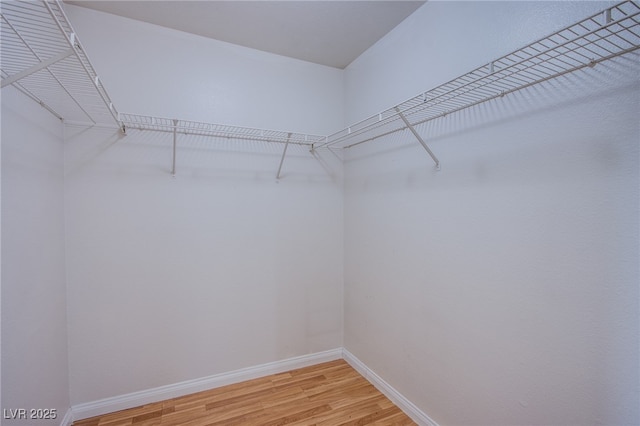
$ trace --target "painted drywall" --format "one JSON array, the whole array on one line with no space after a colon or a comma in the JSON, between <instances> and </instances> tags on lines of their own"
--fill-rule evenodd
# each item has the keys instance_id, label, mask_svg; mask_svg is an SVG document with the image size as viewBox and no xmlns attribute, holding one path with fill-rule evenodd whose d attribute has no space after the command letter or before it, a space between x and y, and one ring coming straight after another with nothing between
<instances>
[{"instance_id":1,"label":"painted drywall","mask_svg":"<svg viewBox=\"0 0 640 426\"><path fill-rule=\"evenodd\" d=\"M69 406L64 239L63 176L63 129L60 121L15 89L9 87L2 89L2 238L2 395L3 425L59 425ZM31 409L57 410L55 418L35 420L31 417ZM25 409L26 419L11 419L17 409Z\"/></svg>"},{"instance_id":2,"label":"painted drywall","mask_svg":"<svg viewBox=\"0 0 640 426\"><path fill-rule=\"evenodd\" d=\"M640 106L639 57L636 53L504 97L418 127L443 165L439 173L422 147L406 132L350 149L345 161L345 347L439 424L474 425L551 424L640 424L638 247ZM603 8L603 3L429 2L346 69L346 102L349 121L360 119L446 81L551 31Z\"/></svg>"},{"instance_id":3,"label":"painted drywall","mask_svg":"<svg viewBox=\"0 0 640 426\"><path fill-rule=\"evenodd\" d=\"M65 10L117 108L124 112L223 124L324 135L342 126L344 115L342 95L343 74L341 70L263 52L178 31L169 31L165 28L66 4Z\"/></svg>"},{"instance_id":4,"label":"painted drywall","mask_svg":"<svg viewBox=\"0 0 640 426\"><path fill-rule=\"evenodd\" d=\"M512 95L419 129L429 135L444 168L436 174L418 144L402 134L349 152L345 198L345 347L441 424L586 423L638 423L638 305L638 190L637 63L625 58ZM170 178L170 135L132 132L123 138L114 130L68 126L65 163L70 372L73 403L85 402L340 346L342 325L342 197L338 164L330 157L313 157L303 150L291 148L280 184L274 178L281 151L272 146L251 143L239 151L230 142L180 137L177 179ZM346 112L340 105L341 73L242 49L71 7L72 19L118 106L132 112L321 133L337 129L344 113L352 122L478 65L601 6L589 3L536 4L524 3L430 3L346 70ZM211 73L211 82L224 81L199 97ZM7 202L3 191L3 225ZM3 321L6 313L3 280Z\"/></svg>"},{"instance_id":5,"label":"painted drywall","mask_svg":"<svg viewBox=\"0 0 640 426\"><path fill-rule=\"evenodd\" d=\"M305 147L289 146L279 182L275 178L281 159L283 145L178 135L176 178L171 177L172 134L129 130L124 137L117 130L69 125L66 129L65 189L71 401L73 405L342 347L343 244L341 162L329 153L313 155ZM315 133L340 127L342 120L342 77L340 71L229 45L100 13L69 7L69 15L118 107L128 111ZM112 62L119 55L141 58ZM223 90L221 99L212 95Z\"/></svg>"},{"instance_id":6,"label":"painted drywall","mask_svg":"<svg viewBox=\"0 0 640 426\"><path fill-rule=\"evenodd\" d=\"M516 2L484 1L476 5L471 1L436 1L425 5L363 54L345 70L345 113L347 125L368 117L435 87L528 44L578 20L596 13L614 4L610 2L582 2L578 1L554 2L520 1Z\"/></svg>"}]
</instances>

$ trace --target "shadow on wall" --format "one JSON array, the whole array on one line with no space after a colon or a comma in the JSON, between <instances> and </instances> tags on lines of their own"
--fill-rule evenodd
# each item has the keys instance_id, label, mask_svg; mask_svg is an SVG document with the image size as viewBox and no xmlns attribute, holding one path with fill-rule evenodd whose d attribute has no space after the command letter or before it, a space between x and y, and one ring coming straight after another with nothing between
<instances>
[{"instance_id":1,"label":"shadow on wall","mask_svg":"<svg viewBox=\"0 0 640 426\"><path fill-rule=\"evenodd\" d=\"M399 188L423 188L433 185L447 175L449 184L456 186L483 183L508 184L519 178L519 158L531 164L533 158L539 164L541 173L536 178L555 180L562 177L562 164L555 158L558 151L569 149L558 142L572 138L572 132L556 120L550 120L537 127L527 128L530 119L544 120L548 116L560 113L571 114L572 109L588 103L601 111L600 120L581 123L594 138L604 121L626 119L610 114L610 102L618 102L620 95L640 90L638 71L640 67L640 53L633 53L604 63L544 82L458 112L414 126L441 161L442 171L436 171L434 163L411 133L406 129L370 142L345 150L345 165L351 178L347 185L358 185L359 189L375 188L382 191L392 191ZM613 142L592 143L593 163L600 167L613 168L619 166L624 156L629 156L629 152L621 152ZM380 163L374 174L368 168L366 176L358 178L358 164L372 161ZM499 139L503 129L508 129L503 135L513 135L521 125L522 138ZM628 112L633 115L634 108L632 104ZM499 175L493 170L501 170Z\"/></svg>"},{"instance_id":2,"label":"shadow on wall","mask_svg":"<svg viewBox=\"0 0 640 426\"><path fill-rule=\"evenodd\" d=\"M335 151L327 149L311 151L308 146L289 144L283 160L284 144L194 135L178 134L176 156L176 177L183 179L268 181L298 182L306 184L340 184L342 176L342 159ZM171 177L173 161L173 134L168 132L128 129L126 136L116 129L92 127L81 127L69 125L66 130L66 140L65 175L99 171L104 174L164 176ZM275 178L282 160L282 166L279 179Z\"/></svg>"},{"instance_id":3,"label":"shadow on wall","mask_svg":"<svg viewBox=\"0 0 640 426\"><path fill-rule=\"evenodd\" d=\"M443 171L436 172L431 160L407 129L346 150L345 164L350 165L376 157L385 157L375 175L368 174L365 184L387 189L428 185L442 175L458 170L475 170L472 179L478 182L489 180L497 182L516 177L518 165L513 162L513 156L528 158L533 155L538 156L542 169L553 168L553 138L547 134L550 129L539 128L539 141L531 142L537 135L526 135L527 143L517 140L497 142L491 135L492 130L517 125L525 119L538 118L587 103L601 104L603 119L607 119L606 104L621 94L637 88L640 83L637 76L640 60L640 53L633 53L541 83L441 118L417 124L416 129L425 138L442 162ZM177 143L176 170L177 177L210 180L280 181L324 184L341 182L343 169L342 150L321 149L310 152L307 146L289 144L282 166L280 179L276 179L285 144L179 134ZM86 171L87 167L106 173L172 176L172 133L128 129L126 136L114 129L66 126L65 174L70 175ZM609 151L593 153L600 163L615 168L620 154L613 148ZM491 175L492 162L512 162L513 175ZM394 159L405 150L412 153L412 161ZM540 149L545 143L549 144L546 154ZM557 178L552 169L549 177ZM473 143L472 150L464 145ZM592 122L584 126L598 126Z\"/></svg>"}]
</instances>

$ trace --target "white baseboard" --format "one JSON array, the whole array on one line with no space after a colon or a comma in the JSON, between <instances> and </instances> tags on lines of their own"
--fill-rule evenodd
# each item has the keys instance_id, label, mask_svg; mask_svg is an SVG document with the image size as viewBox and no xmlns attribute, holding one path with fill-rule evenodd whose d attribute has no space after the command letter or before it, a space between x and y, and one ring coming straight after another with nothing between
<instances>
[{"instance_id":1,"label":"white baseboard","mask_svg":"<svg viewBox=\"0 0 640 426\"><path fill-rule=\"evenodd\" d=\"M339 348L322 352L292 358L202 378L191 380L91 402L75 405L68 411L62 421L60 426L71 426L72 420L79 420L121 410L194 393L265 376L342 358L417 423L422 426L438 426L438 424L375 373L356 357L344 348Z\"/></svg>"},{"instance_id":2,"label":"white baseboard","mask_svg":"<svg viewBox=\"0 0 640 426\"><path fill-rule=\"evenodd\" d=\"M112 412L135 407L167 399L174 398L194 393L265 376L342 358L342 348L287 359L202 378L182 382L114 397L102 399L97 401L75 405L72 408L73 419L77 420L101 415Z\"/></svg>"},{"instance_id":3,"label":"white baseboard","mask_svg":"<svg viewBox=\"0 0 640 426\"><path fill-rule=\"evenodd\" d=\"M346 349L343 348L343 359L378 389L382 393L407 414L415 422L422 426L438 426L438 424L425 413L422 411L368 367L361 361Z\"/></svg>"},{"instance_id":4,"label":"white baseboard","mask_svg":"<svg viewBox=\"0 0 640 426\"><path fill-rule=\"evenodd\" d=\"M60 426L71 426L73 422L72 410L70 407L66 412L60 423Z\"/></svg>"}]
</instances>

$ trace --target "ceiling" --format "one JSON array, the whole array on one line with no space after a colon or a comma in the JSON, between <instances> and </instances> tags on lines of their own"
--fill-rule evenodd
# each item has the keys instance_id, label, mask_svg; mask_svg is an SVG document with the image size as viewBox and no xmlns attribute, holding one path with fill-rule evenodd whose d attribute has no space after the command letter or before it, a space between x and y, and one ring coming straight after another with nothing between
<instances>
[{"instance_id":1,"label":"ceiling","mask_svg":"<svg viewBox=\"0 0 640 426\"><path fill-rule=\"evenodd\" d=\"M68 3L154 24L264 51L337 68L344 68L422 5L425 1L368 1L364 0L354 1L264 1L126 1L122 0L92 1L65 1Z\"/></svg>"}]
</instances>

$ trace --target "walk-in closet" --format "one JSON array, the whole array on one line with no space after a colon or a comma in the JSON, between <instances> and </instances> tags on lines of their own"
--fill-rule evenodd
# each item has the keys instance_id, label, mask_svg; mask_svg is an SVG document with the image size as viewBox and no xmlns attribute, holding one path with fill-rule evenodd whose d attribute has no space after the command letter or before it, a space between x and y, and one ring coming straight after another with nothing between
<instances>
[{"instance_id":1,"label":"walk-in closet","mask_svg":"<svg viewBox=\"0 0 640 426\"><path fill-rule=\"evenodd\" d=\"M484 425L639 425L640 415L640 2L564 1L251 1L1 1L1 388L2 426L202 425L349 425L353 424Z\"/></svg>"}]
</instances>

